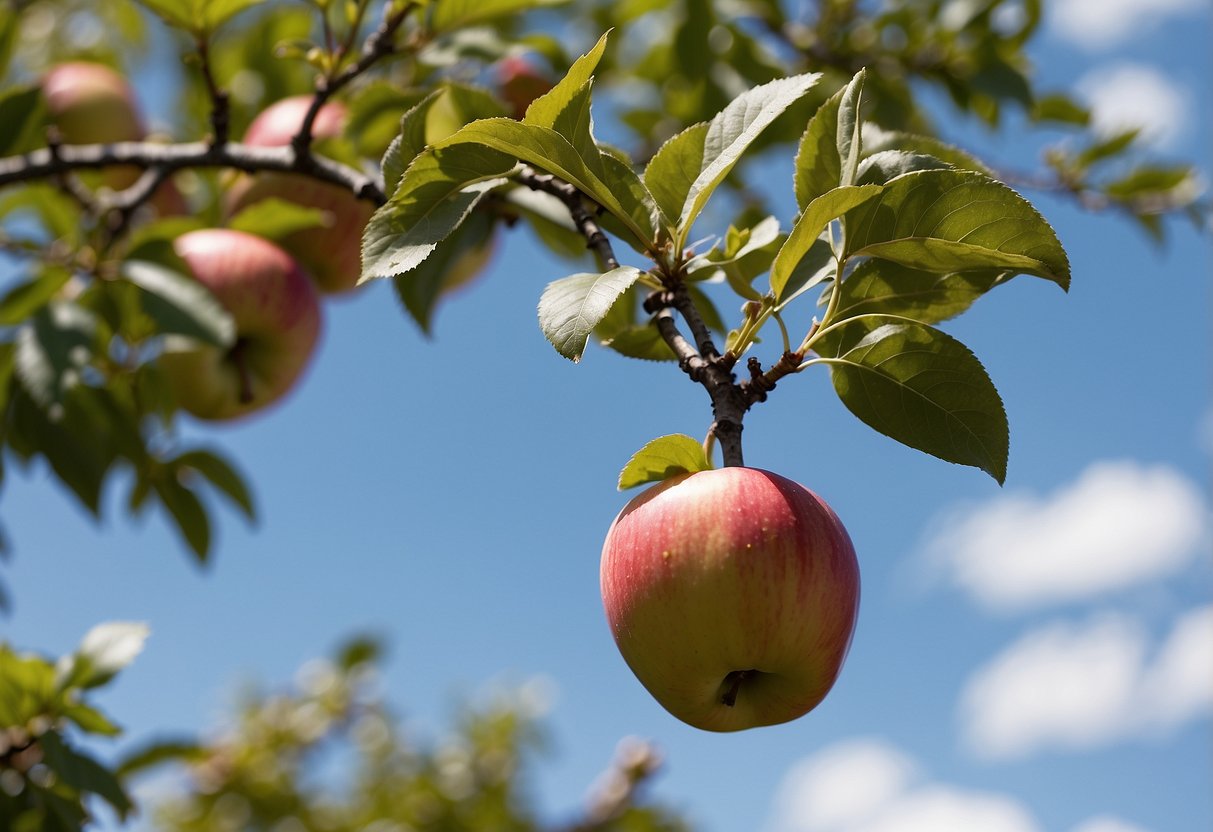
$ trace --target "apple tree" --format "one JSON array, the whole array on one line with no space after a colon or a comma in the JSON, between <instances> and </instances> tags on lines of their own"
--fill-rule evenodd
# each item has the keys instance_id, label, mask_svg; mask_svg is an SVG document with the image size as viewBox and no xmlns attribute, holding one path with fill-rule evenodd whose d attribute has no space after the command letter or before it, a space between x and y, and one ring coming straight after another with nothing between
<instances>
[{"instance_id":1,"label":"apple tree","mask_svg":"<svg viewBox=\"0 0 1213 832\"><path fill-rule=\"evenodd\" d=\"M212 553L211 490L251 517L255 494L237 463L183 424L270 417L307 365L329 297L390 280L405 315L428 334L451 291L490 267L496 240L524 226L570 266L533 287L539 326L558 356L577 362L592 348L668 366L705 393L703 436L659 436L635 453L620 475L621 489L657 482L634 506L711 474L744 467L743 419L797 376L828 383L854 416L894 441L1005 480L1010 430L1000 396L977 356L940 326L1020 274L1068 288L1072 275L1061 240L1021 191L1063 194L1089 210L1124 216L1161 241L1171 215L1205 216L1192 166L1149 160L1133 130L1107 136L1091 128L1091 113L1063 91L1037 89L1025 50L1041 24L1041 0L820 0L802 17L775 0L633 2L538 0L13 0L0 10L0 237L7 277L0 300L0 461L49 469L67 494L99 518L110 483L129 483L125 509L135 515L159 507L200 562ZM328 687L250 701L236 735L216 745L167 744L111 772L69 742L69 731L111 734L115 728L82 695L114 674L94 670L96 638L60 664L4 646L0 656L0 810L19 828L75 828L87 819L87 793L128 811L123 776L171 756L194 761L196 792L163 814L167 828L188 829L234 794L249 813L235 828L268 828L274 818L324 816L333 828L361 828L379 816L423 828L522 828L538 826L516 787L532 727L511 707L469 714L456 744L470 774L461 798L443 786L442 749L415 749L394 736L384 703L358 695L358 678L371 660L360 646L327 666ZM833 683L854 623L854 608L841 611L829 662L792 638L792 665L805 681L787 684L743 646L713 669L694 706L645 679L644 628L672 625L645 612L644 587L623 586L604 560L603 586L616 638L643 682L676 715L739 707L737 698L771 689L787 708L741 720L688 718L717 731L786 720L810 710ZM771 574L817 575L823 545L793 517L787 539L772 539L758 500L749 515L762 521L723 548L694 535L655 543L650 528L631 531L620 562L658 564L708 550L726 566L753 549L775 565ZM1003 130L1009 114L1072 133L1031 171L1008 170L945 141L921 98L935 87L956 111ZM654 761L643 747L614 767L617 788L573 828L675 828L673 815L632 804ZM367 773L351 794L320 800L299 785L304 763L330 733L353 742ZM170 131L153 134L132 72L180 63ZM793 162L792 212L750 184L749 166L777 156ZM282 733L283 714L295 707L324 715L304 734ZM855 556L836 517L830 539L844 572ZM137 634L119 629L116 637L127 660ZM811 603L799 631L829 615ZM756 633L780 626L764 611L753 623ZM736 506L752 496L744 489L718 498ZM374 722L374 743L357 730Z\"/></svg>"}]
</instances>

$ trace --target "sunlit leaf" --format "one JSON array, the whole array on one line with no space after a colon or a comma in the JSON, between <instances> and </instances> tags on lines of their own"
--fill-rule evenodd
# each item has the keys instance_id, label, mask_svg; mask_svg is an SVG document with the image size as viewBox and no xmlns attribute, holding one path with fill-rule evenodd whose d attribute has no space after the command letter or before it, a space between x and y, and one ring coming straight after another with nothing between
<instances>
[{"instance_id":1,"label":"sunlit leaf","mask_svg":"<svg viewBox=\"0 0 1213 832\"><path fill-rule=\"evenodd\" d=\"M1029 203L1005 185L973 172L949 170L929 170L904 175L888 182L879 196L846 215L846 255L866 255L892 260L913 268L942 273L992 268L1036 275L1068 288L1070 275L1068 259L1052 228Z\"/></svg>"},{"instance_id":2,"label":"sunlit leaf","mask_svg":"<svg viewBox=\"0 0 1213 832\"><path fill-rule=\"evenodd\" d=\"M706 455L702 443L687 435L675 434L660 437L651 441L633 455L619 475L618 488L624 490L651 482L659 482L679 475L712 469L713 465Z\"/></svg>"},{"instance_id":3,"label":"sunlit leaf","mask_svg":"<svg viewBox=\"0 0 1213 832\"><path fill-rule=\"evenodd\" d=\"M980 362L965 346L948 335L923 323L881 315L867 315L846 320L825 331L814 347L821 357L813 362L828 364L836 393L851 412L874 429L906 445L951 462L974 466L992 475L1000 484L1005 478L1010 434L1002 401Z\"/></svg>"},{"instance_id":4,"label":"sunlit leaf","mask_svg":"<svg viewBox=\"0 0 1213 832\"><path fill-rule=\"evenodd\" d=\"M573 275L550 283L542 295L538 309L539 322L543 333L560 354L576 362L580 360L590 334L620 297L641 277L642 273L634 267L623 266L602 274L585 273Z\"/></svg>"}]
</instances>

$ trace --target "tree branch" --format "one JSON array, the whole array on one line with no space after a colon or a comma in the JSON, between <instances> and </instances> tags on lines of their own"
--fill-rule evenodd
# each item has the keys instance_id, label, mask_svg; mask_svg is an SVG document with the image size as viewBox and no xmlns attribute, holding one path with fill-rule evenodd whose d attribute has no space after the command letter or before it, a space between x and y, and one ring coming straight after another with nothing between
<instances>
[{"instance_id":1,"label":"tree branch","mask_svg":"<svg viewBox=\"0 0 1213 832\"><path fill-rule=\"evenodd\" d=\"M314 123L324 104L337 92L367 70L378 61L396 50L395 35L409 14L415 7L416 3L407 3L394 12L389 2L384 9L384 18L378 29L366 39L359 59L337 75L331 77L323 76L319 79L311 104L296 135L292 138L291 145L302 158L308 155L313 138Z\"/></svg>"},{"instance_id":2,"label":"tree branch","mask_svg":"<svg viewBox=\"0 0 1213 832\"><path fill-rule=\"evenodd\" d=\"M614 252L609 239L587 206L585 197L576 187L548 173L541 173L530 167L524 167L516 176L517 180L532 190L548 193L558 198L568 209L570 216L578 230L587 239L587 247L594 252L607 271L618 268L620 264Z\"/></svg>"},{"instance_id":3,"label":"tree branch","mask_svg":"<svg viewBox=\"0 0 1213 832\"><path fill-rule=\"evenodd\" d=\"M662 761L659 751L650 743L634 738L626 738L618 744L615 756L609 768L598 779L593 787L584 818L566 828L567 832L595 832L612 828L614 823L636 802L637 793L642 786L655 775L660 768Z\"/></svg>"},{"instance_id":4,"label":"tree branch","mask_svg":"<svg viewBox=\"0 0 1213 832\"><path fill-rule=\"evenodd\" d=\"M131 165L146 169L158 169L166 177L179 170L191 168L231 168L251 173L266 171L302 173L317 179L344 187L362 199L381 205L387 200L381 182L353 168L323 157L297 154L292 147L254 147L236 143L217 145L201 142L170 144L146 142L123 142L104 145L67 145L37 150L17 156L0 159L0 187L17 183L57 177L76 170L97 169L119 165Z\"/></svg>"}]
</instances>

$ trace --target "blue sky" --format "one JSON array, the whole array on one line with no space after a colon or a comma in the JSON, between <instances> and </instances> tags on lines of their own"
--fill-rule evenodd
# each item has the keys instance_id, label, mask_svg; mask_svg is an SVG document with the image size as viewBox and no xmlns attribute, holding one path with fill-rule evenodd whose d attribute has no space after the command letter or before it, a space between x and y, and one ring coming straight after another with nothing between
<instances>
[{"instance_id":1,"label":"blue sky","mask_svg":"<svg viewBox=\"0 0 1213 832\"><path fill-rule=\"evenodd\" d=\"M827 498L852 533L865 582L858 631L839 683L819 709L791 724L732 735L701 733L669 717L634 680L610 641L598 594L598 554L609 522L629 497L613 488L619 468L647 440L666 433L702 434L708 423L707 397L669 365L640 364L595 349L576 367L555 354L535 325L535 304L545 283L569 271L518 233L501 246L490 274L441 310L430 342L405 319L386 284L327 305L322 348L307 378L285 405L237 426L189 430L232 453L255 484L261 520L254 529L223 511L214 565L200 573L159 515L134 523L122 514L123 487L110 490L108 519L97 528L37 469L6 484L0 516L17 549L3 574L18 604L2 631L20 646L64 653L101 620L146 620L153 631L144 652L101 701L128 729L118 748L215 724L236 683L252 678L285 686L298 666L357 631L384 635L392 647L384 678L396 706L424 733L440 735L454 699L538 678L549 693L553 749L538 768L539 797L553 817L573 811L623 735L656 741L668 760L656 790L713 832L952 832L1182 832L1213 827L1209 718L1213 703L1213 604L1207 511L1213 418L1209 397L1210 241L1177 221L1166 248L1155 248L1124 219L1085 215L1066 202L1031 193L1070 251L1074 278L1069 296L1043 280L1020 277L945 327L980 356L1005 399L1013 433L1007 485L904 448L862 426L838 402L821 370L788 380L747 418L747 462L790 476ZM1210 9L1199 1L1068 0L1055 3L1035 55L1043 85L1079 89L1107 119L1154 118L1171 126L1153 135L1159 155L1197 159L1210 177ZM943 132L1003 165L1029 166L1039 147L1013 128L994 138L972 123L948 123ZM778 194L789 188L785 171L765 168L755 175Z\"/></svg>"}]
</instances>

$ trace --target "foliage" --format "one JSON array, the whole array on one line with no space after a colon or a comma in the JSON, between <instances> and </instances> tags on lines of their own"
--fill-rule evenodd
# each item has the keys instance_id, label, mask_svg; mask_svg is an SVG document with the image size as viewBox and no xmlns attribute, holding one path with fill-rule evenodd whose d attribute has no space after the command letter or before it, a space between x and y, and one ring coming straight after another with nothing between
<instances>
[{"instance_id":1,"label":"foliage","mask_svg":"<svg viewBox=\"0 0 1213 832\"><path fill-rule=\"evenodd\" d=\"M34 654L19 653L8 642L0 642L0 776L0 825L14 832L49 832L78 829L93 816L87 799L94 796L103 800L122 818L134 808L116 774L79 748L76 733L115 737L121 730L102 712L86 700L94 689L106 685L141 649L148 632L144 625L115 622L96 626L85 637L77 651L56 661Z\"/></svg>"},{"instance_id":2,"label":"foliage","mask_svg":"<svg viewBox=\"0 0 1213 832\"><path fill-rule=\"evenodd\" d=\"M628 358L671 362L710 394L713 419L705 442L676 434L643 447L619 475L621 489L711 467L717 442L727 465L741 463L740 420L785 378L823 366L845 407L873 428L916 449L1006 478L1010 430L1001 398L978 358L939 326L1020 273L1069 287L1069 261L1050 225L1016 189L1066 195L1087 209L1123 214L1161 242L1168 215L1206 216L1192 166L1149 159L1136 131L1099 135L1087 110L1065 93L1037 89L1026 53L1041 21L1041 0L819 0L801 21L778 0L597 0L572 6L556 0L189 0L14 0L0 9L0 254L14 275L0 293L0 462L43 467L95 517L121 482L131 515L159 507L200 563L211 555L214 494L255 519L253 491L232 459L191 440L159 359L170 341L185 339L236 349L234 318L191 278L171 242L192 229L226 224L278 241L334 221L321 210L268 201L230 216L224 198L239 171L288 173L348 190L378 207L364 234L362 280L391 279L406 314L429 334L458 263L484 268L496 239L521 225L569 263L569 275L535 287L539 326L561 356L580 362L592 342ZM510 708L469 713L453 743L429 750L407 743L365 681L368 657L356 651L296 694L251 697L235 734L207 746L160 746L135 763L182 755L194 760L190 790L160 816L167 828L267 828L294 818L309 828L360 829L381 820L409 828L541 828L520 781L533 727ZM86 795L96 794L123 815L131 805L116 776L79 750L69 732L113 734L117 728L82 699L130 657L141 630L103 630L125 647L109 653L97 631L63 664L0 649L0 808L14 829L76 828L90 816ZM169 41L182 61L170 134L118 145L62 146L37 80L53 64L86 58L133 72L146 64L149 44ZM1034 171L1011 171L954 146L924 111L922 88L942 90L958 113L1003 130L1014 113L1032 125L1070 131ZM315 141L307 120L286 147L250 148L237 141L259 111L291 94L342 103L348 115L341 137ZM793 161L794 214L782 217L746 180L753 161L779 155ZM308 775L334 739L348 744L358 772L344 795L310 789ZM676 829L670 815L620 805L575 828ZM502 73L521 55L536 71L538 96L518 112ZM633 787L650 771L643 762L618 769Z\"/></svg>"}]
</instances>

